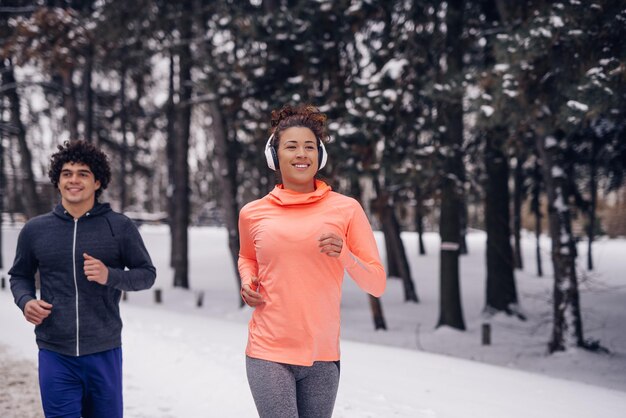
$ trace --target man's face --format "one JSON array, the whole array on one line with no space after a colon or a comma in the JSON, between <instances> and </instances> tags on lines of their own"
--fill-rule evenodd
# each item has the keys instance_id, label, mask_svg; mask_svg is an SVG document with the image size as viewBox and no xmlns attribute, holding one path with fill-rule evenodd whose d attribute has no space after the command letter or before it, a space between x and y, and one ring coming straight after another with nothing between
<instances>
[{"instance_id":1,"label":"man's face","mask_svg":"<svg viewBox=\"0 0 626 418\"><path fill-rule=\"evenodd\" d=\"M64 205L92 205L95 201L95 193L100 187L100 181L95 180L95 176L87 165L80 163L74 163L70 162L64 164L61 170L58 186L62 197L62 201Z\"/></svg>"}]
</instances>

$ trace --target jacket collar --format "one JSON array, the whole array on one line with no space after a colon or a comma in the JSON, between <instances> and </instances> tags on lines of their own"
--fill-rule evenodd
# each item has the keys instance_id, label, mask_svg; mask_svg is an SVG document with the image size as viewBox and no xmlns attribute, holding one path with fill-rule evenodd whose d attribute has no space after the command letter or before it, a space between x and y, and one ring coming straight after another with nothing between
<instances>
[{"instance_id":1,"label":"jacket collar","mask_svg":"<svg viewBox=\"0 0 626 418\"><path fill-rule=\"evenodd\" d=\"M323 181L316 179L315 182L315 191L308 193L301 193L290 190L284 188L282 184L277 185L268 195L269 199L276 204L282 206L294 206L310 204L317 202L323 199L331 192L332 188Z\"/></svg>"},{"instance_id":2,"label":"jacket collar","mask_svg":"<svg viewBox=\"0 0 626 418\"><path fill-rule=\"evenodd\" d=\"M93 207L93 208L86 212L81 218L85 218L97 216L100 216L108 212L112 211L109 203L100 203L96 202ZM70 213L65 209L61 203L58 203L54 209L53 208L53 213L60 218L66 220L72 220L74 219Z\"/></svg>"}]
</instances>

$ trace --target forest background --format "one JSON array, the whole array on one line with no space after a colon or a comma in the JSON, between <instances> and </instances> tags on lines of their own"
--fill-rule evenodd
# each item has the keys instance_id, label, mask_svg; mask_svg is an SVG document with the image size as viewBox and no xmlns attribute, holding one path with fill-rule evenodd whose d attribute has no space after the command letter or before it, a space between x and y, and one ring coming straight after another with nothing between
<instances>
[{"instance_id":1,"label":"forest background","mask_svg":"<svg viewBox=\"0 0 626 418\"><path fill-rule=\"evenodd\" d=\"M49 210L59 199L47 180L48 159L58 143L82 138L102 146L112 161L114 179L104 198L139 222L165 222L170 226L172 285L189 289L189 227L195 225L225 226L233 266L238 254L237 215L244 204L267 193L274 186L274 175L266 166L263 150L269 131L269 112L286 103L312 103L329 115L329 165L322 174L336 190L359 199L375 228L384 232L387 275L402 280L405 302L418 303L419 297L407 260L426 252L420 236L427 231L439 232L440 294L438 326L466 329L461 307L459 257L471 250L463 238L470 227L487 231L485 314L504 312L524 320L515 285L515 271L523 267L520 240L522 227L537 235L536 275L543 276L539 236L546 233L552 240L550 259L554 279L552 333L547 345L550 352L576 347L605 352L601 342L585 338L579 300L580 258L575 244L583 238L588 243L584 261L587 270L593 270L593 243L596 236L626 236L626 191L623 180L626 160L626 8L621 1L460 0L448 1L283 0L231 1L3 1L0 10L0 174L0 203L4 221L25 220ZM380 299L369 299L375 329L387 328ZM401 231L417 231L419 254L406 254Z\"/></svg>"}]
</instances>

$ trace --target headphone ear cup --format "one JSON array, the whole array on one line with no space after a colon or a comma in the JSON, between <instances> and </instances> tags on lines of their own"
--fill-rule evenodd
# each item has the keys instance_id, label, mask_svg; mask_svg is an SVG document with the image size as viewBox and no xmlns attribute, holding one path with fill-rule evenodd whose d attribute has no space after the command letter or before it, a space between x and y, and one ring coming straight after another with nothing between
<instances>
[{"instance_id":1,"label":"headphone ear cup","mask_svg":"<svg viewBox=\"0 0 626 418\"><path fill-rule=\"evenodd\" d=\"M326 165L327 161L327 152L324 145L322 141L320 141L318 147L318 162L319 166L318 170L321 170Z\"/></svg>"},{"instance_id":2,"label":"headphone ear cup","mask_svg":"<svg viewBox=\"0 0 626 418\"><path fill-rule=\"evenodd\" d=\"M272 146L271 148L270 146L270 151L274 165L276 171L277 170L281 167L279 167L279 162L276 150L276 148Z\"/></svg>"},{"instance_id":3,"label":"headphone ear cup","mask_svg":"<svg viewBox=\"0 0 626 418\"><path fill-rule=\"evenodd\" d=\"M275 171L277 170L279 165L277 156L275 148L272 145L273 133L269 138L266 144L264 152L266 159L267 164L269 168Z\"/></svg>"}]
</instances>

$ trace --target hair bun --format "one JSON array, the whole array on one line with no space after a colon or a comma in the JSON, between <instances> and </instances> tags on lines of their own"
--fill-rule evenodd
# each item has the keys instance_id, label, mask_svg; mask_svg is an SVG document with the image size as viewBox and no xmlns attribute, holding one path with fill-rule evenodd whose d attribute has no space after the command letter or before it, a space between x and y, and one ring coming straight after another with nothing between
<instances>
[{"instance_id":1,"label":"hair bun","mask_svg":"<svg viewBox=\"0 0 626 418\"><path fill-rule=\"evenodd\" d=\"M314 134L318 141L323 142L328 142L328 137L326 131L326 126L327 116L316 107L309 104L301 104L299 105L284 105L281 109L272 111L271 115L270 130L270 134L274 136L274 146L277 146L281 135L282 131L291 127L304 127L310 129Z\"/></svg>"},{"instance_id":2,"label":"hair bun","mask_svg":"<svg viewBox=\"0 0 626 418\"><path fill-rule=\"evenodd\" d=\"M277 110L273 110L271 114L271 128L275 128L279 125L281 121L293 116L296 116L312 120L323 125L326 122L327 116L316 107L309 104L304 104L293 106L288 104Z\"/></svg>"}]
</instances>

